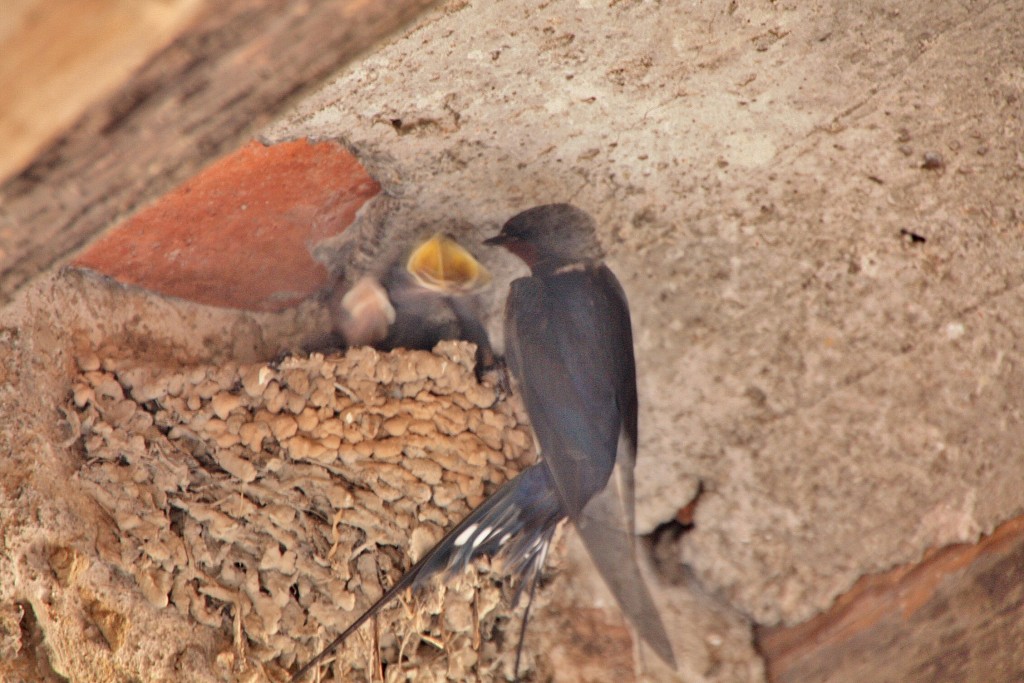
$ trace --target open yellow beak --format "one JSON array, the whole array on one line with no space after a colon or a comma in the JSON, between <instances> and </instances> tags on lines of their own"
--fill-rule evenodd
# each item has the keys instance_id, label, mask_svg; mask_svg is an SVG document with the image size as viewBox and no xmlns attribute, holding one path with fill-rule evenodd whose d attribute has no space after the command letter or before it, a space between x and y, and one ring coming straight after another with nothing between
<instances>
[{"instance_id":1,"label":"open yellow beak","mask_svg":"<svg viewBox=\"0 0 1024 683\"><path fill-rule=\"evenodd\" d=\"M481 289L491 281L492 276L471 254L452 238L442 233L437 233L414 250L407 261L406 268L421 287L445 294L464 294Z\"/></svg>"}]
</instances>

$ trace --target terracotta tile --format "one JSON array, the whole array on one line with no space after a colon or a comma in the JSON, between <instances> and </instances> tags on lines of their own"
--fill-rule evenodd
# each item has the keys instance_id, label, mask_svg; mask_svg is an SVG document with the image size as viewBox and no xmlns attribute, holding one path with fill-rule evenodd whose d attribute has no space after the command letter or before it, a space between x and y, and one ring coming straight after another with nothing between
<instances>
[{"instance_id":1,"label":"terracotta tile","mask_svg":"<svg viewBox=\"0 0 1024 683\"><path fill-rule=\"evenodd\" d=\"M315 244L341 233L353 222L357 210L381 188L344 147L333 141L313 143L301 140L267 146L255 141L215 163L93 243L73 264L101 272L124 283L214 306L270 311L292 306L327 284L327 271L310 256Z\"/></svg>"}]
</instances>

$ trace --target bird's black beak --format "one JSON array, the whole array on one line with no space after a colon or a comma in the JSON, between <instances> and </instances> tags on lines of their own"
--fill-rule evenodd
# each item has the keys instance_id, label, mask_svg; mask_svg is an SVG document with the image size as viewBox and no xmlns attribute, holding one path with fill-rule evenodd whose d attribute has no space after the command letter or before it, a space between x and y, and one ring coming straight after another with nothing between
<instances>
[{"instance_id":1,"label":"bird's black beak","mask_svg":"<svg viewBox=\"0 0 1024 683\"><path fill-rule=\"evenodd\" d=\"M482 244L489 246L503 246L514 240L506 234L499 234L483 241Z\"/></svg>"}]
</instances>

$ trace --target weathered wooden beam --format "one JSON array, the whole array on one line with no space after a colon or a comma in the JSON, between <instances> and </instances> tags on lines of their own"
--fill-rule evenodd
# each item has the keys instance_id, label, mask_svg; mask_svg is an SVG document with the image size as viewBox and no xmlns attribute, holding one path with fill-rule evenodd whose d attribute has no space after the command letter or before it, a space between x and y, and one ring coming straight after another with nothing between
<instances>
[{"instance_id":1,"label":"weathered wooden beam","mask_svg":"<svg viewBox=\"0 0 1024 683\"><path fill-rule=\"evenodd\" d=\"M36 274L60 263L109 226L187 178L215 158L236 147L352 59L423 12L434 0L313 0L284 4L267 0L227 0L211 4L178 39L158 53L114 95L88 109L78 122L19 174L0 187L0 305Z\"/></svg>"},{"instance_id":2,"label":"weathered wooden beam","mask_svg":"<svg viewBox=\"0 0 1024 683\"><path fill-rule=\"evenodd\" d=\"M1024 664L1019 647L1024 631L1024 516L1009 520L975 544L958 544L933 551L917 564L899 567L882 574L863 578L828 611L804 623L790 627L758 628L757 641L772 683L852 683L862 681L982 681L997 683L1024 680Z\"/></svg>"}]
</instances>

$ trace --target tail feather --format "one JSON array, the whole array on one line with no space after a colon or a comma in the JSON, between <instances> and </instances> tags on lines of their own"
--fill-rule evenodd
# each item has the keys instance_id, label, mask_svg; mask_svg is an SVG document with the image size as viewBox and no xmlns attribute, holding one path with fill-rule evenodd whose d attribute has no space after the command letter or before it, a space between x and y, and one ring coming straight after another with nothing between
<instances>
[{"instance_id":1,"label":"tail feather","mask_svg":"<svg viewBox=\"0 0 1024 683\"><path fill-rule=\"evenodd\" d=\"M597 568L625 614L643 640L647 642L664 662L675 669L676 663L671 643L657 608L644 580L635 555L635 538L631 530L622 525L624 521L615 487L610 486L591 499L576 525L584 544Z\"/></svg>"},{"instance_id":2,"label":"tail feather","mask_svg":"<svg viewBox=\"0 0 1024 683\"><path fill-rule=\"evenodd\" d=\"M361 626L405 590L421 586L435 575L441 573L448 577L461 573L476 558L486 556L499 557L504 561L506 573L520 579L514 599L517 603L523 587L534 582L541 567L554 530L565 516L557 498L550 472L544 462L532 466L501 487L479 507L449 532L395 584L326 647L298 671L291 679L294 683L327 657Z\"/></svg>"}]
</instances>

